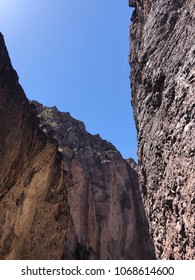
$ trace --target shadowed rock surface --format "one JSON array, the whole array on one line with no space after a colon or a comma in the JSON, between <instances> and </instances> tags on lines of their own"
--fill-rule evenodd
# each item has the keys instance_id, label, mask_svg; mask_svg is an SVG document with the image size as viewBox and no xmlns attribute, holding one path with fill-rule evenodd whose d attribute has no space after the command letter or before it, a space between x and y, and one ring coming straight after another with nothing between
<instances>
[{"instance_id":1,"label":"shadowed rock surface","mask_svg":"<svg viewBox=\"0 0 195 280\"><path fill-rule=\"evenodd\" d=\"M130 58L131 74L132 101L138 134L138 143L139 175L145 207L148 215L151 231L155 246L157 257L164 259L195 259L195 253L195 137L195 4L194 0L180 0L176 1L162 0L150 1L146 0L129 1L130 6L135 7L132 17L132 24L130 29L131 51Z\"/></svg>"},{"instance_id":2,"label":"shadowed rock surface","mask_svg":"<svg viewBox=\"0 0 195 280\"><path fill-rule=\"evenodd\" d=\"M149 259L154 258L154 251L148 233L148 226L140 195L137 173L122 157L112 144L101 139L99 135L92 135L86 132L84 124L72 118L69 113L60 113L56 107L48 108L35 101L29 103L19 83L17 75L11 64L4 42L3 36L0 34L0 259Z\"/></svg>"}]
</instances>

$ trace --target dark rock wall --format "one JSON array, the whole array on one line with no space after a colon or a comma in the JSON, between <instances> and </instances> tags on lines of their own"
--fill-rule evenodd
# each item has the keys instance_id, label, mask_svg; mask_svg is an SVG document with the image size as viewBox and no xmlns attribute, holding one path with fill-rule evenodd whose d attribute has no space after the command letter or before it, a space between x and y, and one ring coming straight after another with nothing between
<instances>
[{"instance_id":1,"label":"dark rock wall","mask_svg":"<svg viewBox=\"0 0 195 280\"><path fill-rule=\"evenodd\" d=\"M150 259L154 257L154 252L149 236L147 221L141 199L136 172L130 165L110 143L101 139L98 135L94 136L86 132L84 124L72 118L69 113L61 113L55 108L47 108L36 102L29 102L19 84L17 75L11 64L2 35L0 35L0 259Z\"/></svg>"},{"instance_id":2,"label":"dark rock wall","mask_svg":"<svg viewBox=\"0 0 195 280\"><path fill-rule=\"evenodd\" d=\"M130 29L130 39L131 51L130 56L132 101L138 134L138 140L139 176L144 202L147 212L156 251L157 257L164 259L191 259L195 258L195 154L195 4L194 0L157 0L153 1L145 0L130 1L130 6L135 7L132 17L132 23Z\"/></svg>"}]
</instances>

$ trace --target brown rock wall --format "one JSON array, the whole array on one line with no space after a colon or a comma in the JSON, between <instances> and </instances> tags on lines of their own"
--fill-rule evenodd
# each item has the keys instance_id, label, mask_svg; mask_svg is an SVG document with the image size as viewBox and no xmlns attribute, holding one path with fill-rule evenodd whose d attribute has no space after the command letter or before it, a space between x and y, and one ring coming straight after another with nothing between
<instances>
[{"instance_id":1,"label":"brown rock wall","mask_svg":"<svg viewBox=\"0 0 195 280\"><path fill-rule=\"evenodd\" d=\"M131 34L131 52L130 56L131 74L132 101L138 134L138 152L140 175L140 180L144 202L147 212L158 258L169 259L193 259L195 255L195 231L194 224L195 218L194 213L195 207L194 203L195 193L195 166L194 162L195 150L195 34L195 4L193 0L181 0L177 1L161 0L151 1L136 1L136 7L132 17Z\"/></svg>"},{"instance_id":2,"label":"brown rock wall","mask_svg":"<svg viewBox=\"0 0 195 280\"><path fill-rule=\"evenodd\" d=\"M67 202L65 177L61 170L61 160L60 155L57 150L57 144L50 138L47 139L43 132L38 128L38 120L33 114L29 103L21 87L18 82L18 78L16 73L13 69L1 34L0 41L0 143L0 244L0 259L59 259L63 254L63 246L66 235L68 220L68 215L60 215L60 219L57 222L54 217L58 210L59 205L63 205L65 211L69 213Z\"/></svg>"},{"instance_id":3,"label":"brown rock wall","mask_svg":"<svg viewBox=\"0 0 195 280\"><path fill-rule=\"evenodd\" d=\"M31 102L35 107L36 113L39 119L41 128L46 134L50 134L57 140L64 163L64 168L65 172L68 176L67 191L68 189L68 203L70 208L71 220L65 250L69 252L69 258L75 258L75 251L78 258L85 259L141 259L153 257L152 246L148 238L147 227L147 222L141 200L139 189L139 185L136 172L130 166L128 162L123 159L120 154L111 143L101 139L99 135L92 135L86 132L84 124L71 117L69 113L60 113L55 107L51 108L47 108L36 102Z\"/></svg>"}]
</instances>

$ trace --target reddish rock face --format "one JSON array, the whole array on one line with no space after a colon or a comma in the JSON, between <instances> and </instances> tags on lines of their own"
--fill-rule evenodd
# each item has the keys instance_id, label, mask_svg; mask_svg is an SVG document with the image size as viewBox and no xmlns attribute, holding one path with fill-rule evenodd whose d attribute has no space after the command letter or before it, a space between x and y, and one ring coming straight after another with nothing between
<instances>
[{"instance_id":1,"label":"reddish rock face","mask_svg":"<svg viewBox=\"0 0 195 280\"><path fill-rule=\"evenodd\" d=\"M0 184L0 259L150 259L154 257L154 251L148 233L148 226L141 200L137 175L128 162L124 160L112 144L103 140L97 135L92 135L86 132L84 124L72 118L69 113L61 113L55 107L47 108L36 102L29 102L18 82L17 74L12 68L2 35L0 35Z\"/></svg>"},{"instance_id":2,"label":"reddish rock face","mask_svg":"<svg viewBox=\"0 0 195 280\"><path fill-rule=\"evenodd\" d=\"M33 113L30 105L21 87L18 82L18 77L11 65L2 35L0 35L0 259L59 259L63 254L64 241L67 235L69 208L68 208L66 191L66 179L62 171L62 162L61 157L57 150L57 144L52 138L46 137L39 127L37 118ZM59 215L58 221L54 220L55 215ZM63 208L63 213L59 212L59 207Z\"/></svg>"},{"instance_id":3,"label":"reddish rock face","mask_svg":"<svg viewBox=\"0 0 195 280\"><path fill-rule=\"evenodd\" d=\"M131 74L132 101L138 134L139 177L144 201L150 223L151 232L155 245L157 257L164 259L195 259L195 253L194 217L195 209L195 102L195 5L194 0L180 0L176 1L162 0L153 1L145 0L136 1L136 7L133 13L131 28L131 52L130 56Z\"/></svg>"}]
</instances>

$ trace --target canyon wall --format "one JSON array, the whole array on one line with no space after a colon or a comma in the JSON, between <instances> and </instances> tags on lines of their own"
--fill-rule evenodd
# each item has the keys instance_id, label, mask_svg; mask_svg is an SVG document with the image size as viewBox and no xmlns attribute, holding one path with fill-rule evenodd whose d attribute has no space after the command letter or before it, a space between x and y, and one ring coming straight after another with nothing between
<instances>
[{"instance_id":1,"label":"canyon wall","mask_svg":"<svg viewBox=\"0 0 195 280\"><path fill-rule=\"evenodd\" d=\"M31 110L31 107L21 87L18 82L18 77L11 65L2 34L0 36L0 259L55 259L61 258L67 233L68 223L69 222L68 215L69 211L66 192L66 179L63 172L61 156L58 152L56 142L50 137L46 137L39 127L38 120ZM58 221L54 220L56 215L59 215Z\"/></svg>"},{"instance_id":2,"label":"canyon wall","mask_svg":"<svg viewBox=\"0 0 195 280\"><path fill-rule=\"evenodd\" d=\"M111 143L101 139L99 135L92 135L87 132L83 123L72 118L69 113L60 113L56 107L48 108L35 101L29 102L24 93L18 81L17 73L12 67L4 41L3 37L0 33L0 259L154 259L154 249L149 236L148 225L141 199L138 180L136 171L130 166L134 165L132 160L126 161Z\"/></svg>"},{"instance_id":3,"label":"canyon wall","mask_svg":"<svg viewBox=\"0 0 195 280\"><path fill-rule=\"evenodd\" d=\"M138 0L130 1L128 5L134 8L130 30L130 43L131 51L130 55L132 102L138 134L138 145L139 177L143 198L149 221L152 235L154 241L157 258L164 259L195 259L195 253L195 145L195 4L194 0Z\"/></svg>"}]
</instances>

